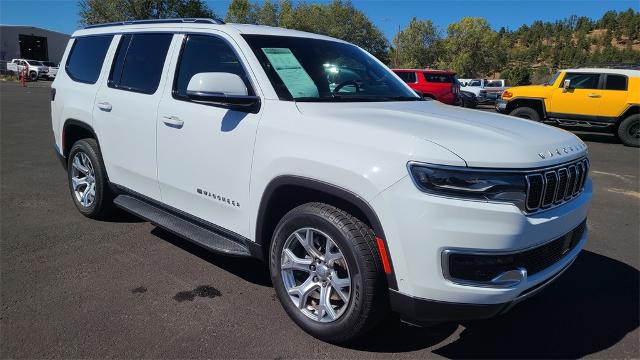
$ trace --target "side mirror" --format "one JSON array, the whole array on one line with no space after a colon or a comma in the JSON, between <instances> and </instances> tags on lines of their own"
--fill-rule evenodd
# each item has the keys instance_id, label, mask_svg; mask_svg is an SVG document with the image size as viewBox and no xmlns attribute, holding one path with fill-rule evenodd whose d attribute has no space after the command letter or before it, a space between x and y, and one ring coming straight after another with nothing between
<instances>
[{"instance_id":1,"label":"side mirror","mask_svg":"<svg viewBox=\"0 0 640 360\"><path fill-rule=\"evenodd\" d=\"M260 98L256 96L250 96L243 80L236 74L220 72L212 72L210 73L196 73L190 80L187 87L187 96L193 101L211 104L211 105L226 108L233 110L253 113L257 113L260 107Z\"/></svg>"},{"instance_id":2,"label":"side mirror","mask_svg":"<svg viewBox=\"0 0 640 360\"><path fill-rule=\"evenodd\" d=\"M563 85L563 92L567 92L570 88L570 80L566 79L568 80L564 80Z\"/></svg>"}]
</instances>

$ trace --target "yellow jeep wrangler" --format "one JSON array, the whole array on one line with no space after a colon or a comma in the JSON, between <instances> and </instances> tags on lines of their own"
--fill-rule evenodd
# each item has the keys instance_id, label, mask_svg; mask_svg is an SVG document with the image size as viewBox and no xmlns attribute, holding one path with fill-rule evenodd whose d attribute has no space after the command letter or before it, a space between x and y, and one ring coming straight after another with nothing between
<instances>
[{"instance_id":1,"label":"yellow jeep wrangler","mask_svg":"<svg viewBox=\"0 0 640 360\"><path fill-rule=\"evenodd\" d=\"M577 126L595 129L606 129L613 132L627 146L640 146L640 70L600 68L578 68L558 71L546 84L514 87L505 90L495 104L496 110L510 115L537 121L553 122L563 126Z\"/></svg>"}]
</instances>

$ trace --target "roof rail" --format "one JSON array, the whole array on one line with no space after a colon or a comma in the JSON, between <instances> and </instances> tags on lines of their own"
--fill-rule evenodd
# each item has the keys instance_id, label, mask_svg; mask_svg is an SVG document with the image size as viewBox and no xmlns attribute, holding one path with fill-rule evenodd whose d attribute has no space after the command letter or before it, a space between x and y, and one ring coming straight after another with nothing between
<instances>
[{"instance_id":1,"label":"roof rail","mask_svg":"<svg viewBox=\"0 0 640 360\"><path fill-rule=\"evenodd\" d=\"M134 20L130 20L115 22L96 24L85 26L84 29L89 29L94 28L114 26L132 25L145 24L158 24L181 23L190 23L213 24L224 24L224 21L219 19L205 18L175 18L173 19L156 19Z\"/></svg>"},{"instance_id":2,"label":"roof rail","mask_svg":"<svg viewBox=\"0 0 640 360\"><path fill-rule=\"evenodd\" d=\"M583 64L577 67L580 68L600 68L621 69L636 70L640 70L640 64L624 63L586 63L588 64Z\"/></svg>"}]
</instances>

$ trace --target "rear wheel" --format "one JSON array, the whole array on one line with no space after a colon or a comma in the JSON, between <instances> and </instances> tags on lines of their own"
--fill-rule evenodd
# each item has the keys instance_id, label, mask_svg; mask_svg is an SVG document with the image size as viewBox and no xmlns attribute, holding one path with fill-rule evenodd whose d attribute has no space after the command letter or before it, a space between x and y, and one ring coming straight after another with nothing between
<instances>
[{"instance_id":1,"label":"rear wheel","mask_svg":"<svg viewBox=\"0 0 640 360\"><path fill-rule=\"evenodd\" d=\"M620 124L617 130L617 135L620 140L624 145L629 146L636 147L640 147L640 114L634 114L624 119Z\"/></svg>"},{"instance_id":2,"label":"rear wheel","mask_svg":"<svg viewBox=\"0 0 640 360\"><path fill-rule=\"evenodd\" d=\"M527 119L534 121L539 122L541 121L539 113L534 109L529 107L518 107L509 113L509 115L522 118Z\"/></svg>"},{"instance_id":3,"label":"rear wheel","mask_svg":"<svg viewBox=\"0 0 640 360\"><path fill-rule=\"evenodd\" d=\"M295 208L285 215L276 228L270 250L270 267L273 284L281 304L290 317L302 328L313 336L328 342L345 342L360 336L377 324L387 313L386 284L372 230L362 222L345 212L330 205L319 203L308 203Z\"/></svg>"},{"instance_id":4,"label":"rear wheel","mask_svg":"<svg viewBox=\"0 0 640 360\"><path fill-rule=\"evenodd\" d=\"M73 146L69 154L67 166L69 185L73 201L80 213L90 218L101 218L110 213L114 207L112 202L113 198L109 188L105 169L97 143L93 138L78 140Z\"/></svg>"}]
</instances>

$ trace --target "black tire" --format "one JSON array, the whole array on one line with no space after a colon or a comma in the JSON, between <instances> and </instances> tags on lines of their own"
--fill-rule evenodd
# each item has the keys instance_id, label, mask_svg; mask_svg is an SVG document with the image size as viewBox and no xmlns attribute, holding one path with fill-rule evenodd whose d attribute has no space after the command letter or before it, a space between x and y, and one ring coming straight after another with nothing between
<instances>
[{"instance_id":1,"label":"black tire","mask_svg":"<svg viewBox=\"0 0 640 360\"><path fill-rule=\"evenodd\" d=\"M109 187L107 175L98 145L95 139L87 138L78 141L73 145L69 154L67 165L68 181L72 199L76 207L80 213L87 217L95 219L101 219L106 217L114 211L113 199L113 195ZM81 157L84 153L90 160L93 170L93 177L95 180L95 195L92 202L88 205L83 205L76 195L73 184L72 179L74 171L74 160L77 156Z\"/></svg>"},{"instance_id":2,"label":"black tire","mask_svg":"<svg viewBox=\"0 0 640 360\"><path fill-rule=\"evenodd\" d=\"M38 72L32 71L29 74L29 80L32 81L37 81L38 76L37 73Z\"/></svg>"},{"instance_id":3,"label":"black tire","mask_svg":"<svg viewBox=\"0 0 640 360\"><path fill-rule=\"evenodd\" d=\"M635 114L627 117L619 124L617 131L617 136L622 143L627 146L636 147L640 147L640 114Z\"/></svg>"},{"instance_id":4,"label":"black tire","mask_svg":"<svg viewBox=\"0 0 640 360\"><path fill-rule=\"evenodd\" d=\"M534 109L529 107L518 107L509 113L509 115L517 117L523 118L534 121L539 122L541 121L539 113Z\"/></svg>"},{"instance_id":5,"label":"black tire","mask_svg":"<svg viewBox=\"0 0 640 360\"><path fill-rule=\"evenodd\" d=\"M342 343L352 340L364 334L375 326L389 314L386 282L373 231L361 221L342 210L324 203L307 203L293 209L284 216L276 227L270 249L270 271L276 293L284 309L297 325L313 336L327 342ZM319 230L330 236L343 254L351 275L351 293L349 302L341 316L332 322L324 323L311 319L298 308L288 296L281 274L281 254L287 239L297 230L310 227Z\"/></svg>"}]
</instances>

